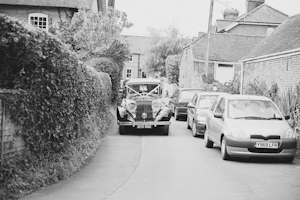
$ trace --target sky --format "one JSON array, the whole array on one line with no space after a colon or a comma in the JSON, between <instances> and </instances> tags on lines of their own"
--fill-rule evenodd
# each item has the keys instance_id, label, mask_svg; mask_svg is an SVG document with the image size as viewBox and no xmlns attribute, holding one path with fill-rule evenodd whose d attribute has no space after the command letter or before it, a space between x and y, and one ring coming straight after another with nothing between
<instances>
[{"instance_id":1,"label":"sky","mask_svg":"<svg viewBox=\"0 0 300 200\"><path fill-rule=\"evenodd\" d=\"M183 36L192 38L197 36L199 32L207 32L209 15L210 4L211 0L115 0L115 9L126 13L129 21L134 24L131 28L123 31L122 34L146 36L149 35L149 27L159 30L165 29L172 25L178 28L183 35ZM228 7L237 9L239 12L239 16L245 13L245 0L214 0L213 15L212 25L215 24L216 19L223 19L223 11ZM265 0L265 3L274 8L290 16L296 14L300 14L300 0Z\"/></svg>"}]
</instances>

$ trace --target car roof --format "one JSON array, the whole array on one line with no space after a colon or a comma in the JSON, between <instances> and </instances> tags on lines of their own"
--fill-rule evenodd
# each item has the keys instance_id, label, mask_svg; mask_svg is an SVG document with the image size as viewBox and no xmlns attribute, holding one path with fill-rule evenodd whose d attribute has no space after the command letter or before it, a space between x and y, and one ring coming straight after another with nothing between
<instances>
[{"instance_id":1,"label":"car roof","mask_svg":"<svg viewBox=\"0 0 300 200\"><path fill-rule=\"evenodd\" d=\"M229 93L221 92L206 92L205 91L197 93L198 96L203 95L201 96L206 95L231 95Z\"/></svg>"},{"instance_id":2,"label":"car roof","mask_svg":"<svg viewBox=\"0 0 300 200\"><path fill-rule=\"evenodd\" d=\"M179 88L180 91L189 90L201 90L205 91L205 89L203 88Z\"/></svg>"},{"instance_id":3,"label":"car roof","mask_svg":"<svg viewBox=\"0 0 300 200\"><path fill-rule=\"evenodd\" d=\"M227 96L228 100L258 100L271 101L270 99L264 96L252 95L246 95L232 94L234 95L229 95Z\"/></svg>"},{"instance_id":4,"label":"car roof","mask_svg":"<svg viewBox=\"0 0 300 200\"><path fill-rule=\"evenodd\" d=\"M161 83L161 80L157 79L147 78L135 78L133 79L129 79L126 84L137 84L142 83L147 84L151 83L149 84L153 83L151 84L157 84Z\"/></svg>"}]
</instances>

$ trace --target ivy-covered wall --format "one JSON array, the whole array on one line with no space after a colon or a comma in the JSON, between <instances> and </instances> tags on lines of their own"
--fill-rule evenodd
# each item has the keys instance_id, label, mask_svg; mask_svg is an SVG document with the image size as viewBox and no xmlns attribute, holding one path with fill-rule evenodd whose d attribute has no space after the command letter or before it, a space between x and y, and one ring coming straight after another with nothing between
<instances>
[{"instance_id":1,"label":"ivy-covered wall","mask_svg":"<svg viewBox=\"0 0 300 200\"><path fill-rule=\"evenodd\" d=\"M17 90L16 95L5 96L6 108L14 125L23 130L17 133L24 141L28 151L23 155L12 160L0 160L0 199L14 199L66 178L79 169L98 148L108 129L111 119L110 111L112 87L110 76L106 73L98 72L92 67L87 67L79 61L74 53L70 52L66 46L54 36L46 32L29 26L16 19L0 14L0 89ZM15 131L10 134L16 135Z\"/></svg>"}]
</instances>

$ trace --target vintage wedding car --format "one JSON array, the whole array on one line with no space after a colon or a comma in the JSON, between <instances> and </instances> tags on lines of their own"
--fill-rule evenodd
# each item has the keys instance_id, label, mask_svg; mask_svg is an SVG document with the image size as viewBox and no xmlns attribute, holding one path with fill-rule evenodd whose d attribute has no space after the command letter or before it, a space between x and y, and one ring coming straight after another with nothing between
<instances>
[{"instance_id":1,"label":"vintage wedding car","mask_svg":"<svg viewBox=\"0 0 300 200\"><path fill-rule=\"evenodd\" d=\"M169 125L171 124L170 120L172 113L169 103L170 98L163 98L162 89L162 83L159 79L143 78L138 78L136 79L131 79L126 82L124 86L123 94L123 98L121 104L117 109L117 117L119 126L119 130L120 134L124 134L129 133L130 130L139 129L152 129L158 131L164 135L169 135Z\"/></svg>"}]
</instances>

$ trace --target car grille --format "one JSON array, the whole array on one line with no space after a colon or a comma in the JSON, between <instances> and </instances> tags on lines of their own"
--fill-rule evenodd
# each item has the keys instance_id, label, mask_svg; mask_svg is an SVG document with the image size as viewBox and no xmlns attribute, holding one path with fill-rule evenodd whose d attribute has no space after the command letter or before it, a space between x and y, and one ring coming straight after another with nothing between
<instances>
[{"instance_id":1,"label":"car grille","mask_svg":"<svg viewBox=\"0 0 300 200\"><path fill-rule=\"evenodd\" d=\"M261 139L265 140L274 139L280 139L280 136L279 135L275 135L265 136L267 137L260 135L251 135L250 138L253 139Z\"/></svg>"},{"instance_id":2,"label":"car grille","mask_svg":"<svg viewBox=\"0 0 300 200\"><path fill-rule=\"evenodd\" d=\"M248 148L248 152L249 151L253 153L279 153L283 150L281 149L265 149L261 148L263 149L252 148Z\"/></svg>"},{"instance_id":3,"label":"car grille","mask_svg":"<svg viewBox=\"0 0 300 200\"><path fill-rule=\"evenodd\" d=\"M152 101L138 101L136 102L137 104L136 117L136 121L144 121L144 119L142 117L142 113L146 113L147 115L147 119L146 117L145 121L153 121L152 105Z\"/></svg>"}]
</instances>

